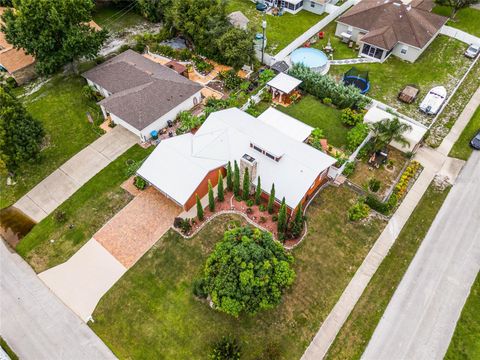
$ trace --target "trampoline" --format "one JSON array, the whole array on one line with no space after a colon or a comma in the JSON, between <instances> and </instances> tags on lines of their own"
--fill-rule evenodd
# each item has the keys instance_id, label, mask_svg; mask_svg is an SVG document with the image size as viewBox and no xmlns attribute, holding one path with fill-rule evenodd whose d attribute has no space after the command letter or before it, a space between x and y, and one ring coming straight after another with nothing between
<instances>
[{"instance_id":1,"label":"trampoline","mask_svg":"<svg viewBox=\"0 0 480 360\"><path fill-rule=\"evenodd\" d=\"M343 75L343 83L346 85L352 85L359 89L362 94L366 94L370 88L370 84L368 75L368 71L361 71L354 67L353 67Z\"/></svg>"},{"instance_id":2,"label":"trampoline","mask_svg":"<svg viewBox=\"0 0 480 360\"><path fill-rule=\"evenodd\" d=\"M291 53L290 58L292 64L302 64L314 71L322 74L326 74L329 69L329 62L327 56L323 51L313 48L302 47L295 50Z\"/></svg>"}]
</instances>

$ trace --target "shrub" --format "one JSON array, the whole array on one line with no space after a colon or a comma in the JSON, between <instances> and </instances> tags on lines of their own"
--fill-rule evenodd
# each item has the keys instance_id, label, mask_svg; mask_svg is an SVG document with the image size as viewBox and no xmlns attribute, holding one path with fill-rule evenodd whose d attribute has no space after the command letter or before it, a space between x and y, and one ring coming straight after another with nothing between
<instances>
[{"instance_id":1,"label":"shrub","mask_svg":"<svg viewBox=\"0 0 480 360\"><path fill-rule=\"evenodd\" d=\"M250 187L250 179L249 172L248 168L245 168L244 172L242 190L242 194L243 200L247 201L249 197Z\"/></svg>"},{"instance_id":2,"label":"shrub","mask_svg":"<svg viewBox=\"0 0 480 360\"><path fill-rule=\"evenodd\" d=\"M275 222L278 220L278 216L276 215L272 215L272 221Z\"/></svg>"},{"instance_id":3,"label":"shrub","mask_svg":"<svg viewBox=\"0 0 480 360\"><path fill-rule=\"evenodd\" d=\"M105 57L100 55L96 57L95 60L94 60L97 65L101 64L106 61Z\"/></svg>"},{"instance_id":4,"label":"shrub","mask_svg":"<svg viewBox=\"0 0 480 360\"><path fill-rule=\"evenodd\" d=\"M65 212L61 210L57 210L54 214L54 216L53 217L56 223L61 224L65 223L67 219L67 216Z\"/></svg>"},{"instance_id":5,"label":"shrub","mask_svg":"<svg viewBox=\"0 0 480 360\"><path fill-rule=\"evenodd\" d=\"M364 140L367 136L369 132L369 129L367 124L362 123L358 123L358 124L348 131L346 135L347 145L348 150L352 151L353 152Z\"/></svg>"},{"instance_id":6,"label":"shrub","mask_svg":"<svg viewBox=\"0 0 480 360\"><path fill-rule=\"evenodd\" d=\"M266 217L262 216L259 218L259 223L265 223L267 221Z\"/></svg>"},{"instance_id":7,"label":"shrub","mask_svg":"<svg viewBox=\"0 0 480 360\"><path fill-rule=\"evenodd\" d=\"M371 191L376 193L377 192L378 192L381 186L381 182L377 179L374 178L370 179L368 183L368 187L370 190Z\"/></svg>"},{"instance_id":8,"label":"shrub","mask_svg":"<svg viewBox=\"0 0 480 360\"><path fill-rule=\"evenodd\" d=\"M259 76L259 82L262 87L264 85L276 76L273 70L269 69L266 69L262 71Z\"/></svg>"},{"instance_id":9,"label":"shrub","mask_svg":"<svg viewBox=\"0 0 480 360\"><path fill-rule=\"evenodd\" d=\"M270 215L271 213L272 215L274 206L275 198L275 187L273 182L272 185L268 201L267 209Z\"/></svg>"},{"instance_id":10,"label":"shrub","mask_svg":"<svg viewBox=\"0 0 480 360\"><path fill-rule=\"evenodd\" d=\"M209 357L210 360L239 360L241 355L240 346L237 340L231 338L223 337L220 341L215 344L213 349Z\"/></svg>"},{"instance_id":11,"label":"shrub","mask_svg":"<svg viewBox=\"0 0 480 360\"><path fill-rule=\"evenodd\" d=\"M348 216L349 220L354 221L358 221L366 218L369 214L370 209L368 205L367 205L362 201L358 201L358 202L351 206L348 211Z\"/></svg>"},{"instance_id":12,"label":"shrub","mask_svg":"<svg viewBox=\"0 0 480 360\"><path fill-rule=\"evenodd\" d=\"M180 217L176 217L174 220L174 227L179 229L181 230L183 234L188 234L192 228L192 224L190 219L184 219Z\"/></svg>"},{"instance_id":13,"label":"shrub","mask_svg":"<svg viewBox=\"0 0 480 360\"><path fill-rule=\"evenodd\" d=\"M402 174L399 181L396 186L394 190L398 197L401 198L406 192L411 179L413 178L419 169L420 168L420 164L416 161L412 161Z\"/></svg>"},{"instance_id":14,"label":"shrub","mask_svg":"<svg viewBox=\"0 0 480 360\"><path fill-rule=\"evenodd\" d=\"M248 207L252 207L254 205L254 201L252 199L248 199L246 202L246 204Z\"/></svg>"},{"instance_id":15,"label":"shrub","mask_svg":"<svg viewBox=\"0 0 480 360\"><path fill-rule=\"evenodd\" d=\"M218 243L206 262L204 273L205 287L216 309L236 317L242 313L253 314L263 310L271 309L280 303L283 291L293 283L296 274L292 268L293 257L285 251L281 244L275 241L271 233L250 227L237 227L225 232L223 239ZM246 266L238 266L243 263ZM266 262L270 266L265 266Z\"/></svg>"},{"instance_id":16,"label":"shrub","mask_svg":"<svg viewBox=\"0 0 480 360\"><path fill-rule=\"evenodd\" d=\"M146 188L147 184L147 183L144 179L139 176L135 176L134 180L134 184L136 188L140 190L144 190Z\"/></svg>"},{"instance_id":17,"label":"shrub","mask_svg":"<svg viewBox=\"0 0 480 360\"><path fill-rule=\"evenodd\" d=\"M332 99L327 97L326 97L322 100L323 104L327 105L331 105L332 103Z\"/></svg>"},{"instance_id":18,"label":"shrub","mask_svg":"<svg viewBox=\"0 0 480 360\"><path fill-rule=\"evenodd\" d=\"M196 201L197 215L197 219L198 217L199 221L203 221L204 217L204 212L203 207L202 205L199 197L197 193L196 197Z\"/></svg>"},{"instance_id":19,"label":"shrub","mask_svg":"<svg viewBox=\"0 0 480 360\"><path fill-rule=\"evenodd\" d=\"M267 209L266 208L265 205L261 204L259 207L259 210L263 212Z\"/></svg>"},{"instance_id":20,"label":"shrub","mask_svg":"<svg viewBox=\"0 0 480 360\"><path fill-rule=\"evenodd\" d=\"M247 214L251 214L253 211L251 207L247 207L246 212Z\"/></svg>"},{"instance_id":21,"label":"shrub","mask_svg":"<svg viewBox=\"0 0 480 360\"><path fill-rule=\"evenodd\" d=\"M212 213L215 209L215 200L213 190L213 188L210 180L208 180L208 199L209 209Z\"/></svg>"},{"instance_id":22,"label":"shrub","mask_svg":"<svg viewBox=\"0 0 480 360\"><path fill-rule=\"evenodd\" d=\"M257 178L257 185L255 191L255 204L258 205L261 203L261 196L262 192L261 187L261 180L259 175Z\"/></svg>"},{"instance_id":23,"label":"shrub","mask_svg":"<svg viewBox=\"0 0 480 360\"><path fill-rule=\"evenodd\" d=\"M195 279L193 283L193 293L196 297L204 299L207 298L208 295L205 290L205 282L203 278L197 278L199 279Z\"/></svg>"},{"instance_id":24,"label":"shrub","mask_svg":"<svg viewBox=\"0 0 480 360\"><path fill-rule=\"evenodd\" d=\"M345 166L343 173L344 176L348 177L354 173L356 166L356 162L354 161L350 162L348 162Z\"/></svg>"},{"instance_id":25,"label":"shrub","mask_svg":"<svg viewBox=\"0 0 480 360\"><path fill-rule=\"evenodd\" d=\"M309 138L308 143L313 147L319 150L322 150L322 148L320 140L325 138L324 134L322 129L318 128L314 128L311 133Z\"/></svg>"},{"instance_id":26,"label":"shrub","mask_svg":"<svg viewBox=\"0 0 480 360\"><path fill-rule=\"evenodd\" d=\"M221 170L219 170L219 174L217 190L217 198L219 202L223 202L224 200L224 185L223 176Z\"/></svg>"},{"instance_id":27,"label":"shrub","mask_svg":"<svg viewBox=\"0 0 480 360\"><path fill-rule=\"evenodd\" d=\"M391 209L390 208L388 204L381 201L376 198L375 196L371 195L367 195L365 202L370 208L382 214L387 215L389 214Z\"/></svg>"},{"instance_id":28,"label":"shrub","mask_svg":"<svg viewBox=\"0 0 480 360\"><path fill-rule=\"evenodd\" d=\"M345 125L350 126L354 126L358 124L363 122L363 117L364 119L365 112L363 111L358 112L350 108L346 108L342 110L341 119L342 123Z\"/></svg>"},{"instance_id":29,"label":"shrub","mask_svg":"<svg viewBox=\"0 0 480 360\"><path fill-rule=\"evenodd\" d=\"M226 88L230 90L232 90L236 89L242 84L242 80L237 74L235 70L232 69L227 71L222 71L220 74L220 79L222 79ZM248 84L247 87L248 89Z\"/></svg>"},{"instance_id":30,"label":"shrub","mask_svg":"<svg viewBox=\"0 0 480 360\"><path fill-rule=\"evenodd\" d=\"M287 218L287 211L286 207L285 198L283 198L282 201L279 211L278 216L277 230L279 234L285 234L288 225Z\"/></svg>"}]
</instances>

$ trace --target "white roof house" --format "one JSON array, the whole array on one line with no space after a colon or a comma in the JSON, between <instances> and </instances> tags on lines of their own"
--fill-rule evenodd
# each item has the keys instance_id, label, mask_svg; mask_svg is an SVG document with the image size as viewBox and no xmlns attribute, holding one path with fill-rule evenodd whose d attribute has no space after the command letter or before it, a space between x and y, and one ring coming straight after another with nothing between
<instances>
[{"instance_id":1,"label":"white roof house","mask_svg":"<svg viewBox=\"0 0 480 360\"><path fill-rule=\"evenodd\" d=\"M257 176L260 176L262 189L265 193L269 193L273 182L275 184L276 198L280 200L284 197L289 208L296 208L321 175L332 165L336 163L335 159L308 145L288 135L274 127L236 108L232 108L212 113L195 134L186 134L162 141L138 170L138 174L168 196L183 206L210 172L224 166L229 162L239 161L245 154L257 161ZM258 179L254 178L252 182L256 184ZM294 118L287 117L296 123ZM284 117L283 123L288 123Z\"/></svg>"},{"instance_id":2,"label":"white roof house","mask_svg":"<svg viewBox=\"0 0 480 360\"><path fill-rule=\"evenodd\" d=\"M267 83L267 86L274 88L286 94L290 93L298 87L302 82L302 81L298 79L287 74L281 72L272 79Z\"/></svg>"},{"instance_id":3,"label":"white roof house","mask_svg":"<svg viewBox=\"0 0 480 360\"><path fill-rule=\"evenodd\" d=\"M394 141L390 144L395 148L401 151L405 152L409 151L413 151L416 147L421 141L427 131L427 127L417 122L407 120L401 117L396 116L377 107L373 105L373 107L369 109L365 115L364 120L365 123L375 123L380 121L384 119L392 119L396 117L398 118L400 122L405 123L411 126L411 130L407 131L403 134L404 136L410 144L409 146L403 145Z\"/></svg>"},{"instance_id":4,"label":"white roof house","mask_svg":"<svg viewBox=\"0 0 480 360\"><path fill-rule=\"evenodd\" d=\"M314 128L280 111L270 107L261 114L257 119L272 127L295 140L303 142L309 137L311 133Z\"/></svg>"}]
</instances>

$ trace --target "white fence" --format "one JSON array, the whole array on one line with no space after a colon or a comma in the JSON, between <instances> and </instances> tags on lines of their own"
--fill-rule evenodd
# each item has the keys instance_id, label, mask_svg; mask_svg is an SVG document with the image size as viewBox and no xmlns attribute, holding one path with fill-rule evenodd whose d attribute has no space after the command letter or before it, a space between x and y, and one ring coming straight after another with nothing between
<instances>
[{"instance_id":1,"label":"white fence","mask_svg":"<svg viewBox=\"0 0 480 360\"><path fill-rule=\"evenodd\" d=\"M336 9L293 41L286 47L274 56L269 58L270 62L268 63L266 57L264 63L268 65L273 65L275 62L284 60L290 53L296 49L301 46L316 34L322 29L339 16L349 8L356 3L356 0L348 0L343 4Z\"/></svg>"},{"instance_id":2,"label":"white fence","mask_svg":"<svg viewBox=\"0 0 480 360\"><path fill-rule=\"evenodd\" d=\"M440 30L440 33L447 36L454 38L467 44L478 43L480 43L480 38L470 34L458 29L448 26L444 25Z\"/></svg>"}]
</instances>

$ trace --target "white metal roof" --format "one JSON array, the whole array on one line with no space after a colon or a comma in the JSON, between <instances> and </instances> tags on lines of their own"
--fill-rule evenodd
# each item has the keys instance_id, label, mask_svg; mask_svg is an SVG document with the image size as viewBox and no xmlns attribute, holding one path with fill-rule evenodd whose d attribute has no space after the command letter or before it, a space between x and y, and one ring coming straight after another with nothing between
<instances>
[{"instance_id":1,"label":"white metal roof","mask_svg":"<svg viewBox=\"0 0 480 360\"><path fill-rule=\"evenodd\" d=\"M138 174L181 204L185 203L208 173L212 170L235 160L239 161L244 154L248 154L257 160L257 175L261 177L262 189L268 194L274 182L277 200L285 197L287 205L292 208L296 207L305 195L320 173L335 163L335 159L290 136L236 108L231 108L211 114L200 128L195 135L187 134L162 141L138 170ZM251 142L268 152L281 155L280 161L276 161L253 149Z\"/></svg>"},{"instance_id":2,"label":"white metal roof","mask_svg":"<svg viewBox=\"0 0 480 360\"><path fill-rule=\"evenodd\" d=\"M257 119L263 122L295 140L302 142L306 140L310 135L313 129L314 128L282 112L271 107L270 107L260 115Z\"/></svg>"},{"instance_id":3,"label":"white metal roof","mask_svg":"<svg viewBox=\"0 0 480 360\"><path fill-rule=\"evenodd\" d=\"M271 80L267 83L267 85L288 94L289 93L299 86L302 82L302 81L298 79L287 74L281 72Z\"/></svg>"},{"instance_id":4,"label":"white metal roof","mask_svg":"<svg viewBox=\"0 0 480 360\"><path fill-rule=\"evenodd\" d=\"M390 144L397 149L404 152L408 151L412 151L417 144L421 141L427 130L426 127L418 123L410 121L394 115L379 108L374 106L365 114L364 121L366 123L375 123L384 119L392 119L396 117L398 118L400 122L405 123L411 126L411 130L405 132L404 136L411 145L403 145L394 141Z\"/></svg>"}]
</instances>

